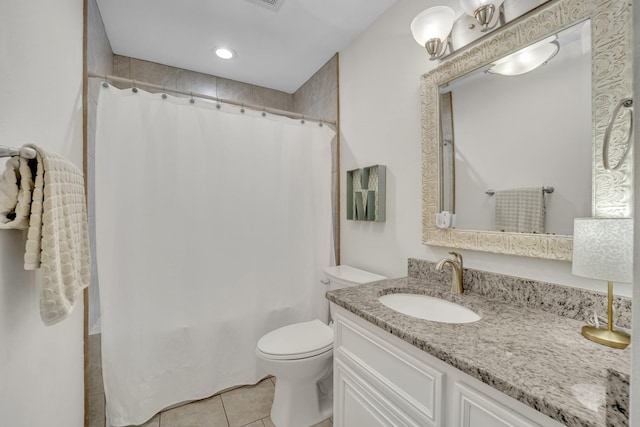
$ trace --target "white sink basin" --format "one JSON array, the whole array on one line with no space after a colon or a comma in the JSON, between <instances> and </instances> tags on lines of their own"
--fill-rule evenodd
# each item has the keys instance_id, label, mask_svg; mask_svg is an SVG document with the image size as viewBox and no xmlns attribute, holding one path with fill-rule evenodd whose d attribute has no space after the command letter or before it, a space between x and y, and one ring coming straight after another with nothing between
<instances>
[{"instance_id":1,"label":"white sink basin","mask_svg":"<svg viewBox=\"0 0 640 427\"><path fill-rule=\"evenodd\" d=\"M452 302L437 298L418 294L397 293L384 295L378 298L379 302L393 310L403 314L431 321L446 323L470 323L482 319L479 315L467 308Z\"/></svg>"}]
</instances>

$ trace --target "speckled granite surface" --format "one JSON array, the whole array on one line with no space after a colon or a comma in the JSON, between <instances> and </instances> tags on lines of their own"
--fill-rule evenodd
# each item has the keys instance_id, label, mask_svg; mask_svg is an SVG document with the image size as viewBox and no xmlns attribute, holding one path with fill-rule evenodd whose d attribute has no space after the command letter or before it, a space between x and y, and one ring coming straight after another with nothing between
<instances>
[{"instance_id":1,"label":"speckled granite surface","mask_svg":"<svg viewBox=\"0 0 640 427\"><path fill-rule=\"evenodd\" d=\"M630 374L624 374L616 370L608 369L608 381L606 399L606 423L607 427L625 427L629 425L629 402Z\"/></svg>"},{"instance_id":2,"label":"speckled granite surface","mask_svg":"<svg viewBox=\"0 0 640 427\"><path fill-rule=\"evenodd\" d=\"M533 309L478 295L471 290L461 295L451 295L448 274L445 284L408 277L389 280L328 292L326 296L329 300L466 373L568 426L607 426L605 405L609 367L627 376L630 372L630 349L622 350L612 349L587 340L580 333L583 322L537 309ZM465 324L445 324L418 319L395 312L378 302L378 296L399 292L426 294L455 302L471 309L483 317L478 322Z\"/></svg>"},{"instance_id":3,"label":"speckled granite surface","mask_svg":"<svg viewBox=\"0 0 640 427\"><path fill-rule=\"evenodd\" d=\"M603 281L602 292L595 292L573 287L565 286L478 270L465 268L464 275L464 288L469 292L484 296L490 299L502 301L520 306L544 310L564 317L568 317L586 322L596 310L600 316L606 318L607 309L606 285ZM435 263L429 261L410 258L408 262L408 276L430 282L443 283L450 283L451 275L449 267L441 271L435 270ZM631 299L619 296L614 296L614 325L626 328L631 328Z\"/></svg>"}]
</instances>

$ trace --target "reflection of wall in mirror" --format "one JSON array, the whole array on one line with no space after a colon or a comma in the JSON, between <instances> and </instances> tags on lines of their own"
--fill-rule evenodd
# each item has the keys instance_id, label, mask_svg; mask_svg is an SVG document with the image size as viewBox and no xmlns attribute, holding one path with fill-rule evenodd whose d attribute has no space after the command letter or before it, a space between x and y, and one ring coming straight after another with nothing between
<instances>
[{"instance_id":1,"label":"reflection of wall in mirror","mask_svg":"<svg viewBox=\"0 0 640 427\"><path fill-rule=\"evenodd\" d=\"M574 217L591 216L592 137L591 132L591 55L579 33L588 33L589 22L577 25L587 29L577 28L578 36L570 43L562 44L558 55L547 64L526 74L511 77L488 74L479 82L453 90L453 108L456 162L455 172L457 229L493 230L495 198L484 194L487 189L497 190L516 187L554 186L555 193L545 196L547 212L545 227L547 233L572 234Z\"/></svg>"},{"instance_id":2,"label":"reflection of wall in mirror","mask_svg":"<svg viewBox=\"0 0 640 427\"><path fill-rule=\"evenodd\" d=\"M455 196L454 187L455 189L454 176L455 165L453 162L453 153L454 149L453 138L452 108L451 99L451 93L446 93L441 96L441 103L440 107L441 115L441 128L442 138L440 150L441 150L441 182L440 193L441 197L440 206L440 211L446 211L455 213Z\"/></svg>"}]
</instances>

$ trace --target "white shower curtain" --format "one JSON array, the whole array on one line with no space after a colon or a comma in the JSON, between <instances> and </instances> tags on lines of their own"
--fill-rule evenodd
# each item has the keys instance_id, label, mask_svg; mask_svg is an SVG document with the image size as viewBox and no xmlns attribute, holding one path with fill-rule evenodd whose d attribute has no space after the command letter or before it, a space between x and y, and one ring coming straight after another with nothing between
<instances>
[{"instance_id":1,"label":"white shower curtain","mask_svg":"<svg viewBox=\"0 0 640 427\"><path fill-rule=\"evenodd\" d=\"M102 357L108 421L114 426L143 423L161 409L188 400L199 399L236 385L255 383L266 374L257 368L254 351L257 340L265 333L286 324L317 318L327 321L328 306L324 297L323 268L333 263L331 188L331 142L335 132L328 127L246 110L223 104L221 108L198 99L193 105L186 99L108 87L100 90L96 140L96 235L102 323Z\"/></svg>"}]
</instances>

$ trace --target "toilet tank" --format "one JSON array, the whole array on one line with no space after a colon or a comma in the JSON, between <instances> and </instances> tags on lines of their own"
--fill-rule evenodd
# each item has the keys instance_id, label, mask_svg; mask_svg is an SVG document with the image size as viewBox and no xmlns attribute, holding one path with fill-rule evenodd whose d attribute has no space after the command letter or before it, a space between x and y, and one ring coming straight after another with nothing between
<instances>
[{"instance_id":1,"label":"toilet tank","mask_svg":"<svg viewBox=\"0 0 640 427\"><path fill-rule=\"evenodd\" d=\"M329 290L334 290L344 288L386 279L386 277L362 270L345 265L339 265L341 266L326 267L325 270L329 283Z\"/></svg>"},{"instance_id":2,"label":"toilet tank","mask_svg":"<svg viewBox=\"0 0 640 427\"><path fill-rule=\"evenodd\" d=\"M345 265L339 265L341 266L326 267L325 272L329 282L328 286L329 290L335 290L386 279L386 277L362 270ZM333 308L330 307L329 314L330 325L333 321Z\"/></svg>"}]
</instances>

